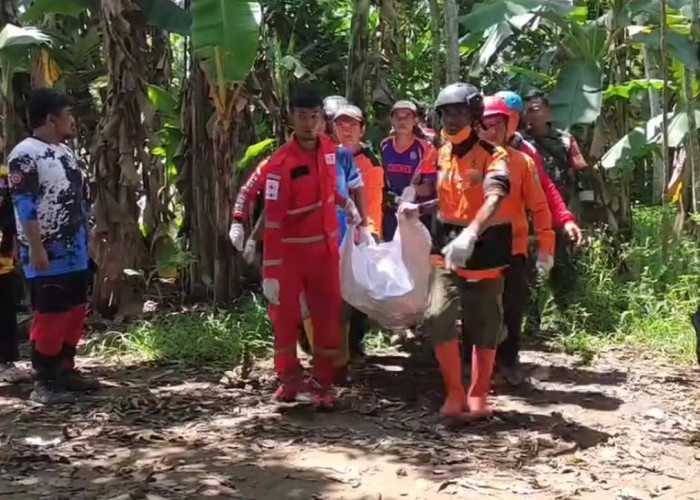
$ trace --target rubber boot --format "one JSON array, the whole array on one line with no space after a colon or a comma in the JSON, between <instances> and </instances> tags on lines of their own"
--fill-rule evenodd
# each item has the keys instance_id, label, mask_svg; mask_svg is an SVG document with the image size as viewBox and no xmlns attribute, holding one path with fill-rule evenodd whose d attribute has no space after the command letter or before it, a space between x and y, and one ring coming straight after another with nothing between
<instances>
[{"instance_id":1,"label":"rubber boot","mask_svg":"<svg viewBox=\"0 0 700 500\"><path fill-rule=\"evenodd\" d=\"M438 361L445 384L446 397L445 401L440 410L440 415L444 417L457 417L463 415L466 410L466 403L465 392L462 380L462 366L459 341L457 339L435 346L435 355Z\"/></svg>"},{"instance_id":2,"label":"rubber boot","mask_svg":"<svg viewBox=\"0 0 700 500\"><path fill-rule=\"evenodd\" d=\"M490 417L493 413L492 409L488 406L487 399L491 385L491 381L497 349L490 349L474 346L472 354L472 376L468 396L468 401L469 413L471 417L478 418Z\"/></svg>"},{"instance_id":3,"label":"rubber boot","mask_svg":"<svg viewBox=\"0 0 700 500\"><path fill-rule=\"evenodd\" d=\"M696 342L696 356L697 362L700 366L700 305L697 311L691 317L691 321L695 332Z\"/></svg>"}]
</instances>

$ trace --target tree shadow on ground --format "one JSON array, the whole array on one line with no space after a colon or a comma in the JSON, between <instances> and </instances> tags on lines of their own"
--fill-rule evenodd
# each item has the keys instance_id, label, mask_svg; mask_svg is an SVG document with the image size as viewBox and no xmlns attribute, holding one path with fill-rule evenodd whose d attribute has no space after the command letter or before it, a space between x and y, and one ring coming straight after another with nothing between
<instances>
[{"instance_id":1,"label":"tree shadow on ground","mask_svg":"<svg viewBox=\"0 0 700 500\"><path fill-rule=\"evenodd\" d=\"M282 450L292 450L294 455L307 452L341 456L344 460L380 458L398 467L409 463L428 477L436 467L450 465L450 475L481 469L512 470L542 454L568 454L606 442L609 435L555 413L547 414L529 410L503 412L490 422L441 421L436 415L443 398L442 381L429 348L419 355L369 357L365 368L352 371L350 386L343 389L338 413L321 415L304 405L280 406L269 404L275 384L272 372L264 364L249 378L229 388L219 384L222 369L167 363L140 362L103 364L98 360L81 359L88 372L106 382L101 392L80 398L72 405L50 408L37 407L25 402L32 386L0 387L0 431L11 445L7 449L20 452L19 460L4 461L3 473L22 476L31 488L46 488L54 478L70 477L76 486L56 484L57 497L84 498L119 497L121 488L152 488L157 495L180 467L204 462L202 473L218 474L217 457L228 456L230 460L220 459L227 478L245 498L313 498L352 478L337 478L337 473L285 463ZM536 408L568 401L583 407L608 410L616 408L620 401L594 392L538 391L533 388L513 393ZM62 444L46 450L29 449L21 441L32 436L48 440L59 439ZM576 381L577 373L553 367L550 376ZM590 384L596 376L588 370L580 377ZM609 383L622 383L625 378L612 376ZM164 498L179 498L177 489ZM33 483L28 477L41 479Z\"/></svg>"}]
</instances>

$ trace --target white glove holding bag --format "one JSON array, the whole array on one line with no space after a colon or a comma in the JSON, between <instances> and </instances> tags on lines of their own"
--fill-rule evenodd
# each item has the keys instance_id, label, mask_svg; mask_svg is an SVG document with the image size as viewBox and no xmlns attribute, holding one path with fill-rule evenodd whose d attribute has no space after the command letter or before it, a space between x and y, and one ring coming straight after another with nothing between
<instances>
[{"instance_id":1,"label":"white glove holding bag","mask_svg":"<svg viewBox=\"0 0 700 500\"><path fill-rule=\"evenodd\" d=\"M356 205L351 198L347 198L347 200L345 204L342 208L346 215L347 219L347 223L354 226L358 225L362 222L362 218Z\"/></svg>"},{"instance_id":2,"label":"white glove holding bag","mask_svg":"<svg viewBox=\"0 0 700 500\"><path fill-rule=\"evenodd\" d=\"M233 222L230 228L229 237L234 247L237 251L242 252L244 247L245 237L245 230L243 226L240 222Z\"/></svg>"},{"instance_id":3,"label":"white glove holding bag","mask_svg":"<svg viewBox=\"0 0 700 500\"><path fill-rule=\"evenodd\" d=\"M464 268L466 264L473 252L478 236L471 226L466 228L451 242L443 248L441 252L445 258L445 266L448 270L455 271L459 268Z\"/></svg>"},{"instance_id":4,"label":"white glove holding bag","mask_svg":"<svg viewBox=\"0 0 700 500\"><path fill-rule=\"evenodd\" d=\"M275 305L279 305L279 300L280 288L279 281L275 279L265 279L262 284L263 294L270 304Z\"/></svg>"},{"instance_id":5,"label":"white glove holding bag","mask_svg":"<svg viewBox=\"0 0 700 500\"><path fill-rule=\"evenodd\" d=\"M370 245L375 242L373 237L368 227L366 226L359 226L358 231L358 245Z\"/></svg>"},{"instance_id":6,"label":"white glove holding bag","mask_svg":"<svg viewBox=\"0 0 700 500\"><path fill-rule=\"evenodd\" d=\"M256 254L257 242L251 238L246 241L243 253L243 258L246 263L250 265L254 264Z\"/></svg>"}]
</instances>

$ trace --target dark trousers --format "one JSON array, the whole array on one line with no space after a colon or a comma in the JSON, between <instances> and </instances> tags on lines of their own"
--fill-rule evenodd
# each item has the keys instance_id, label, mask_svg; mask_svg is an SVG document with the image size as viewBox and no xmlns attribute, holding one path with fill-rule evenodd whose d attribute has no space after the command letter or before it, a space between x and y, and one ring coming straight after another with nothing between
<instances>
[{"instance_id":1,"label":"dark trousers","mask_svg":"<svg viewBox=\"0 0 700 500\"><path fill-rule=\"evenodd\" d=\"M517 362L520 349L520 343L524 313L529 300L529 265L527 257L523 255L511 257L510 266L505 272L505 280L503 297L504 321L507 332L507 337L498 347L497 359L500 364L511 366Z\"/></svg>"},{"instance_id":2,"label":"dark trousers","mask_svg":"<svg viewBox=\"0 0 700 500\"><path fill-rule=\"evenodd\" d=\"M5 363L14 362L19 360L17 322L17 301L18 285L17 276L13 273L0 275L0 362Z\"/></svg>"},{"instance_id":3,"label":"dark trousers","mask_svg":"<svg viewBox=\"0 0 700 500\"><path fill-rule=\"evenodd\" d=\"M361 311L353 308L350 318L349 333L349 342L348 344L350 355L361 355L364 351L364 338L367 332L367 315Z\"/></svg>"},{"instance_id":4,"label":"dark trousers","mask_svg":"<svg viewBox=\"0 0 700 500\"><path fill-rule=\"evenodd\" d=\"M396 210L392 208L385 208L382 225L382 240L386 242L393 240L398 224ZM423 215L420 219L423 224L431 231L432 219L431 215Z\"/></svg>"},{"instance_id":5,"label":"dark trousers","mask_svg":"<svg viewBox=\"0 0 700 500\"><path fill-rule=\"evenodd\" d=\"M556 242L554 264L546 283L555 304L560 311L566 310L570 303L573 292L577 284L579 272L577 251L574 244L562 230L556 229ZM540 332L541 314L547 295L540 292L532 294L527 315L527 330L533 333ZM545 285L538 281L535 269L536 256L530 259L530 287L534 289Z\"/></svg>"}]
</instances>

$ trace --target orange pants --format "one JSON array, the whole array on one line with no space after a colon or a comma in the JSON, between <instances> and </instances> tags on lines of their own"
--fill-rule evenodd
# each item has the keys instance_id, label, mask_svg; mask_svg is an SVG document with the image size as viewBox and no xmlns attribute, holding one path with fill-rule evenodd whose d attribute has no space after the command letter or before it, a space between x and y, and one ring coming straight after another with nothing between
<instances>
[{"instance_id":1,"label":"orange pants","mask_svg":"<svg viewBox=\"0 0 700 500\"><path fill-rule=\"evenodd\" d=\"M274 330L274 359L276 372L281 379L294 374L301 369L296 353L296 346L299 334L299 327L302 323L300 299L303 291L310 314L314 332L313 339L313 376L323 386L331 385L335 375L334 362L339 354L340 332L340 318L342 302L340 288L339 255L337 250L331 251L325 244L300 246L287 252L280 280L279 305L269 307L269 314Z\"/></svg>"}]
</instances>

